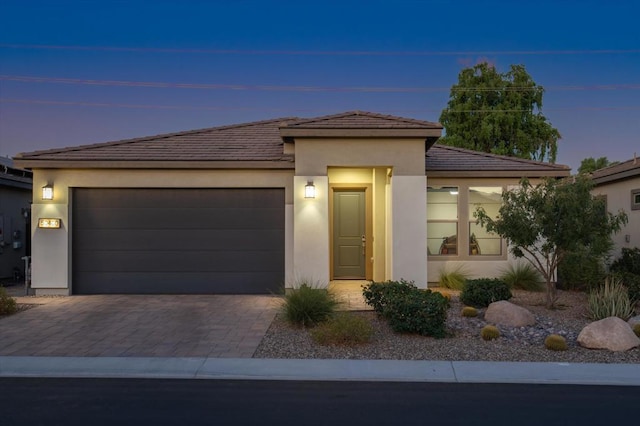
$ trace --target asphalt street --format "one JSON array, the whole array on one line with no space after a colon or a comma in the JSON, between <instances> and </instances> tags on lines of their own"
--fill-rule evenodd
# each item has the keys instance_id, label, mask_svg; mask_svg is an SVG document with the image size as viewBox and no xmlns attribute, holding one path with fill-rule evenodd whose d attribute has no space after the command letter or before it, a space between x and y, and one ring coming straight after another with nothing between
<instances>
[{"instance_id":1,"label":"asphalt street","mask_svg":"<svg viewBox=\"0 0 640 426\"><path fill-rule=\"evenodd\" d=\"M152 425L329 425L424 425L483 424L494 425L574 425L635 424L639 418L640 386L588 386L566 385L364 382L266 381L232 380L121 379L0 378L0 424L9 425Z\"/></svg>"}]
</instances>

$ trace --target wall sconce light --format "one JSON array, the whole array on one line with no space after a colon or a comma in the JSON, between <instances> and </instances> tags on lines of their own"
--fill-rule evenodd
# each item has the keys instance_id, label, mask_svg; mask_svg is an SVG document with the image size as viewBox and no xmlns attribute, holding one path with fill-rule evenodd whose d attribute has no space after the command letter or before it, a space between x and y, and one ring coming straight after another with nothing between
<instances>
[{"instance_id":1,"label":"wall sconce light","mask_svg":"<svg viewBox=\"0 0 640 426\"><path fill-rule=\"evenodd\" d=\"M52 200L53 198L53 186L52 184L48 184L42 187L42 199L45 200Z\"/></svg>"},{"instance_id":2,"label":"wall sconce light","mask_svg":"<svg viewBox=\"0 0 640 426\"><path fill-rule=\"evenodd\" d=\"M315 186L313 182L314 181L308 181L306 185L305 186L305 198L315 198L316 195L315 190Z\"/></svg>"}]
</instances>

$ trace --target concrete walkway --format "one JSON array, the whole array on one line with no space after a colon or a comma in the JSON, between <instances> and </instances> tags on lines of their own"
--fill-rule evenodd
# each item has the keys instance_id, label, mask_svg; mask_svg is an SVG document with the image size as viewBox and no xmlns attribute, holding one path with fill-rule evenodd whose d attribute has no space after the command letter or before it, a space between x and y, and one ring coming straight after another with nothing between
<instances>
[{"instance_id":1,"label":"concrete walkway","mask_svg":"<svg viewBox=\"0 0 640 426\"><path fill-rule=\"evenodd\" d=\"M630 364L585 364L551 363L415 361L360 360L245 359L231 358L161 358L111 357L89 358L67 357L0 357L0 377L54 377L77 378L152 378L202 379L271 380L354 381L425 382L472 383L517 383L640 386L640 365Z\"/></svg>"},{"instance_id":2,"label":"concrete walkway","mask_svg":"<svg viewBox=\"0 0 640 426\"><path fill-rule=\"evenodd\" d=\"M81 357L216 357L239 358L252 356L272 321L281 302L280 298L271 296L181 295L96 295L90 296L18 298L18 303L34 303L40 306L0 319L0 356L58 356Z\"/></svg>"}]
</instances>

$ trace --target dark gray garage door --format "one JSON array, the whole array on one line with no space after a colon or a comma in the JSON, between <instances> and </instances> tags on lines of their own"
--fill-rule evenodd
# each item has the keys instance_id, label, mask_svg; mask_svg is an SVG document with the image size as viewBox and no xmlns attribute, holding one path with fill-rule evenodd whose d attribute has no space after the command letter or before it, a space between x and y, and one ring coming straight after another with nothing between
<instances>
[{"instance_id":1,"label":"dark gray garage door","mask_svg":"<svg viewBox=\"0 0 640 426\"><path fill-rule=\"evenodd\" d=\"M200 293L235 294L261 294L279 291L284 281L284 189L79 189L73 189L72 210L73 294L125 293L134 294L166 293L171 294Z\"/></svg>"}]
</instances>

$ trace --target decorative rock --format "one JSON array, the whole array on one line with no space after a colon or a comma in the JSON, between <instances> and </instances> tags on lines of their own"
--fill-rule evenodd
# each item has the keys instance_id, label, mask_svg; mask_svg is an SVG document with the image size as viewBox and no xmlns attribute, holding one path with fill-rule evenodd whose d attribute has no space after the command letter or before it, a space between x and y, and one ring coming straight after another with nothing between
<instances>
[{"instance_id":1,"label":"decorative rock","mask_svg":"<svg viewBox=\"0 0 640 426\"><path fill-rule=\"evenodd\" d=\"M536 321L534 316L531 312L524 308L516 305L507 301L499 301L490 304L485 313L484 317L486 322L513 327L521 327L534 325Z\"/></svg>"},{"instance_id":2,"label":"decorative rock","mask_svg":"<svg viewBox=\"0 0 640 426\"><path fill-rule=\"evenodd\" d=\"M593 349L607 349L613 351L626 351L635 347L640 346L640 339L636 336L627 322L617 317L609 317L604 319L591 323L584 327L578 336L577 340L580 345L586 348Z\"/></svg>"},{"instance_id":3,"label":"decorative rock","mask_svg":"<svg viewBox=\"0 0 640 426\"><path fill-rule=\"evenodd\" d=\"M640 324L640 315L633 317L628 320L628 323L632 329L635 324Z\"/></svg>"}]
</instances>

